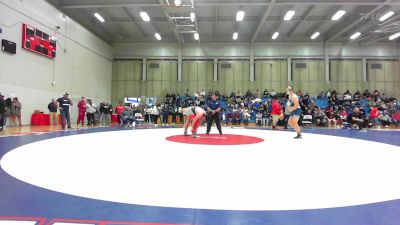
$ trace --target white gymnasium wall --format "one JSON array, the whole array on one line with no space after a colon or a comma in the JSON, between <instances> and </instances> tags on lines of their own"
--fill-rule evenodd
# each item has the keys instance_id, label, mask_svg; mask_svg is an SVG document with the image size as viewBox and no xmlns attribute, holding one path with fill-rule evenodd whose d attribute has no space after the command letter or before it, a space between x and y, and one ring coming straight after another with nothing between
<instances>
[{"instance_id":1,"label":"white gymnasium wall","mask_svg":"<svg viewBox=\"0 0 400 225\"><path fill-rule=\"evenodd\" d=\"M0 91L6 98L14 95L19 98L23 106L22 113L23 124L30 124L31 113L36 109L47 112L47 105L51 99L61 97L64 91L70 92L70 96L74 101L72 122L75 122L77 111L76 100L82 96L93 99L96 104L102 101L111 101L111 86L113 50L110 46L77 23L69 18L64 19L61 12L43 0L0 0L0 27L3 31L0 35L0 39L6 39L17 43L17 55L12 55L0 51ZM53 60L25 50L21 48L22 36L22 23L27 23L49 34L57 37L57 58ZM52 85L53 80L57 83ZM56 29L57 25L61 29Z\"/></svg>"},{"instance_id":2,"label":"white gymnasium wall","mask_svg":"<svg viewBox=\"0 0 400 225\"><path fill-rule=\"evenodd\" d=\"M305 89L311 93L315 94L322 90L329 89L340 89L347 88L353 92L359 89L368 88L373 89L377 88L389 95L400 96L400 74L397 72L400 65L400 51L398 42L380 42L371 44L350 42L348 43L342 43L330 42L326 44L322 42L259 42L254 44L254 57L258 60L269 60L273 58L286 61L290 57L294 63L300 60L306 60L308 65L306 70L293 68L291 71L293 79L290 83L284 75L276 72L270 76L276 79L274 84L266 82L262 80L260 85L260 69L256 62L255 70L256 82L250 82L250 89L260 88L264 86L270 88L276 88L284 84L291 83L299 88ZM230 43L213 43L187 44L180 47L174 43L113 43L114 55L114 59L127 59L154 58L158 57L165 58L177 58L180 51L183 58L205 58L209 59L216 58L220 59L233 58L245 59L250 60L251 48L249 43L238 42L236 43L228 42ZM360 69L362 58L380 60L385 63L384 71L382 70L377 71L377 80L382 83L377 84L373 81L364 82L362 78L363 75ZM342 70L338 71L331 67L331 81L326 83L325 64L325 53L330 59L331 64L342 68L346 68L346 73ZM218 77L223 77L222 71L226 70L218 70ZM186 75L185 70L183 70L183 83ZM226 90L218 85L217 85L216 88ZM389 61L391 66L386 65L390 65L383 60ZM381 81L382 77L386 77L382 82ZM340 82L336 79L340 76ZM187 87L182 86L185 90Z\"/></svg>"}]
</instances>

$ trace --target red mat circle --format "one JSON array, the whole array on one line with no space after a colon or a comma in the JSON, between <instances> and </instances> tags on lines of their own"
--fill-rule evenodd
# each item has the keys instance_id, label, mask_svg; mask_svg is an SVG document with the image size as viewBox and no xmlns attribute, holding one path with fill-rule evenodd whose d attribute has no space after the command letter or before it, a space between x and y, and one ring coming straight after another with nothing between
<instances>
[{"instance_id":1,"label":"red mat circle","mask_svg":"<svg viewBox=\"0 0 400 225\"><path fill-rule=\"evenodd\" d=\"M199 138L194 138L190 136L178 135L170 136L166 138L166 140L174 142L189 144L215 145L237 145L254 144L259 143L264 141L263 139L255 137L243 135L225 134L221 135L217 134L198 134Z\"/></svg>"}]
</instances>

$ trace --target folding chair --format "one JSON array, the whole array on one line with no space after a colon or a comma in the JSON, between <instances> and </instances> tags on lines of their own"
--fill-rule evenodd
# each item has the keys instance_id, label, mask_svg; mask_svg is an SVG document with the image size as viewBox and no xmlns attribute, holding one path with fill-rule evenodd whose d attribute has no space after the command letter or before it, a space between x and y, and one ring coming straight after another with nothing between
<instances>
[{"instance_id":1,"label":"folding chair","mask_svg":"<svg viewBox=\"0 0 400 225\"><path fill-rule=\"evenodd\" d=\"M305 115L303 116L302 125L305 126L311 126L312 124L312 115Z\"/></svg>"},{"instance_id":2,"label":"folding chair","mask_svg":"<svg viewBox=\"0 0 400 225\"><path fill-rule=\"evenodd\" d=\"M140 123L143 123L144 121L143 115L140 113L135 113L134 118L135 116L135 120L140 126Z\"/></svg>"}]
</instances>

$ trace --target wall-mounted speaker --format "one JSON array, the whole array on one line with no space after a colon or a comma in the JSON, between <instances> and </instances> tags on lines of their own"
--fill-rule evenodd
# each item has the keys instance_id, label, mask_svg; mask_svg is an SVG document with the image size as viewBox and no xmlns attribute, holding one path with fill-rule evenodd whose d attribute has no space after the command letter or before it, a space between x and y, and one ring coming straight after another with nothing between
<instances>
[{"instance_id":1,"label":"wall-mounted speaker","mask_svg":"<svg viewBox=\"0 0 400 225\"><path fill-rule=\"evenodd\" d=\"M16 43L14 42L9 41L4 39L2 39L1 44L2 48L1 46L2 51L7 52L12 54L16 54Z\"/></svg>"},{"instance_id":2,"label":"wall-mounted speaker","mask_svg":"<svg viewBox=\"0 0 400 225\"><path fill-rule=\"evenodd\" d=\"M160 64L158 63L150 63L149 66L149 68L155 69L160 68Z\"/></svg>"},{"instance_id":3,"label":"wall-mounted speaker","mask_svg":"<svg viewBox=\"0 0 400 225\"><path fill-rule=\"evenodd\" d=\"M221 63L221 68L226 69L232 68L232 64L230 63Z\"/></svg>"},{"instance_id":4,"label":"wall-mounted speaker","mask_svg":"<svg viewBox=\"0 0 400 225\"><path fill-rule=\"evenodd\" d=\"M382 64L378 63L372 63L371 65L371 69L382 69Z\"/></svg>"},{"instance_id":5,"label":"wall-mounted speaker","mask_svg":"<svg viewBox=\"0 0 400 225\"><path fill-rule=\"evenodd\" d=\"M307 64L305 63L296 63L296 68L303 69L307 68Z\"/></svg>"}]
</instances>

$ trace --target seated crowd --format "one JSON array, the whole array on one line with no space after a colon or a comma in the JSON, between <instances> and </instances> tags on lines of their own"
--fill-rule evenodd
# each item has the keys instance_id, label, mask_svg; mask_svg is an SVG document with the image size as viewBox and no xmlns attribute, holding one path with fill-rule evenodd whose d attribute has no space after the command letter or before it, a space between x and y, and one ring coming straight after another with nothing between
<instances>
[{"instance_id":1,"label":"seated crowd","mask_svg":"<svg viewBox=\"0 0 400 225\"><path fill-rule=\"evenodd\" d=\"M290 115L288 97L285 93L265 90L262 93L258 90L254 93L249 90L243 94L239 91L228 94L211 91L207 93L204 90L191 94L188 88L184 95L172 93L167 93L162 103L136 106L126 106L120 101L115 110L110 103L102 102L98 107L89 99L82 98L78 105L79 113L78 124L84 122L82 117L87 116L87 125L108 125L111 120L111 114L115 112L121 125L134 126L136 121L154 124L160 123L164 126L170 122L184 124L183 109L190 106L196 106L205 107L214 94L218 95L222 110L221 119L226 126L253 123L260 125L267 125L271 124L273 128L280 125L287 129L287 122ZM362 93L358 91L353 94L347 91L341 95L334 90L322 91L317 97L312 97L307 93L303 94L299 89L297 93L303 113L299 121L300 125L329 126L361 129L365 128L400 127L400 108L395 97L387 97L376 89L372 94L367 90ZM56 116L58 107L57 102L54 98L48 107L51 114L53 124L57 124Z\"/></svg>"},{"instance_id":2,"label":"seated crowd","mask_svg":"<svg viewBox=\"0 0 400 225\"><path fill-rule=\"evenodd\" d=\"M377 89L371 93L367 90L362 93L358 91L353 94L347 91L341 95L334 90L330 90L320 93L317 97L312 97L307 93L303 94L299 89L296 94L298 95L303 113L299 122L301 124L313 124L317 126L324 126L345 127L361 129L369 127L372 128L387 127L391 126L398 127L400 123L400 108L395 97L386 97L384 93L381 94ZM278 93L273 90L270 93L267 89L262 93L258 90L253 94L249 89L244 95L240 92L227 94L226 93L220 94L216 91L220 96L221 105L223 109L222 118L226 125L232 124L233 125L247 124L250 122L255 122L259 125L264 125L272 120L272 126L281 125L287 128L287 120L290 114L286 109L288 101L286 94ZM160 115L162 116L162 124L166 124L168 116L171 115L175 124L177 116L181 117L182 122L182 108L195 105L196 106L204 107L214 93L211 89L207 94L204 90L190 94L188 89L183 96L172 93L167 93L162 104L151 106L145 106L142 112L148 117L147 121L157 122Z\"/></svg>"}]
</instances>

